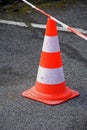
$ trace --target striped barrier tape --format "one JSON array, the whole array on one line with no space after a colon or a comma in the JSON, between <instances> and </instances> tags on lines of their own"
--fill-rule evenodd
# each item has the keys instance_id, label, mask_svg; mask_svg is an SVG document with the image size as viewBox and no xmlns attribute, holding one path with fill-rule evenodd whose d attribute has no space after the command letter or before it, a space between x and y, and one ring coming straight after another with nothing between
<instances>
[{"instance_id":1,"label":"striped barrier tape","mask_svg":"<svg viewBox=\"0 0 87 130\"><path fill-rule=\"evenodd\" d=\"M73 28L58 20L49 14L35 6L26 0L21 0L36 10L48 17L55 21L62 26L71 32L86 40L87 40L87 36L81 33Z\"/></svg>"}]
</instances>

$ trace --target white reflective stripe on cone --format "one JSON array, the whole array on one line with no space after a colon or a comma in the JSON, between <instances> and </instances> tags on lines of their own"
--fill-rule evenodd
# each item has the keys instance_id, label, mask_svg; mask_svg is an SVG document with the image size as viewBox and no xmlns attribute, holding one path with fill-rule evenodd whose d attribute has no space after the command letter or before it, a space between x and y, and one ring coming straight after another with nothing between
<instances>
[{"instance_id":1,"label":"white reflective stripe on cone","mask_svg":"<svg viewBox=\"0 0 87 130\"><path fill-rule=\"evenodd\" d=\"M42 51L47 52L56 52L60 51L59 40L58 41L58 36L45 36L44 39Z\"/></svg>"},{"instance_id":2,"label":"white reflective stripe on cone","mask_svg":"<svg viewBox=\"0 0 87 130\"><path fill-rule=\"evenodd\" d=\"M41 83L48 84L57 84L61 83L65 81L63 70L63 67L58 68L54 69L49 69L39 66L37 77L37 81Z\"/></svg>"}]
</instances>

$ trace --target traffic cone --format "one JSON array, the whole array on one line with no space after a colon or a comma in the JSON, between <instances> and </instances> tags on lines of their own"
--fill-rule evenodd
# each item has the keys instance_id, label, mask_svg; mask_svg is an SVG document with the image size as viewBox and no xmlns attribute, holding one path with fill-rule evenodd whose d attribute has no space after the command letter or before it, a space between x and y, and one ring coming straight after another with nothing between
<instances>
[{"instance_id":1,"label":"traffic cone","mask_svg":"<svg viewBox=\"0 0 87 130\"><path fill-rule=\"evenodd\" d=\"M52 105L59 104L66 101L79 95L79 92L73 90L66 86L66 84L63 71L62 61L60 49L58 37L58 34L56 26L56 22L49 18L47 22L46 30L42 50L38 72L35 86L23 92L22 95L23 96L27 98L31 98L31 99L35 100L48 104Z\"/></svg>"}]
</instances>

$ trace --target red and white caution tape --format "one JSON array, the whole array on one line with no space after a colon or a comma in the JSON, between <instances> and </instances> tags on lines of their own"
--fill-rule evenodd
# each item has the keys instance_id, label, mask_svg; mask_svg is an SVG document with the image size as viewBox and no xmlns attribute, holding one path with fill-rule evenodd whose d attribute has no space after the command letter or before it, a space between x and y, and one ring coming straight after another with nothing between
<instances>
[{"instance_id":1,"label":"red and white caution tape","mask_svg":"<svg viewBox=\"0 0 87 130\"><path fill-rule=\"evenodd\" d=\"M26 0L21 0L36 10L48 17L55 21L62 26L71 32L86 40L87 40L87 36L83 34L71 27L58 20L49 14L42 10L38 8Z\"/></svg>"}]
</instances>

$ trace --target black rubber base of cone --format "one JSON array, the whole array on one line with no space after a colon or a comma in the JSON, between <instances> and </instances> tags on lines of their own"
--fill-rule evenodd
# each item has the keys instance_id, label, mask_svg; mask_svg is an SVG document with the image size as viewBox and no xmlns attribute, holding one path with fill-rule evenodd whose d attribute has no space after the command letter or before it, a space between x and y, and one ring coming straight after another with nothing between
<instances>
[{"instance_id":1,"label":"black rubber base of cone","mask_svg":"<svg viewBox=\"0 0 87 130\"><path fill-rule=\"evenodd\" d=\"M71 90L70 88L71 92L71 95L64 99L65 98L61 99L54 99L56 100L52 99L54 100L50 99L52 100L47 100L47 99L40 97L42 96L37 95L37 93L35 89L35 86L31 88L32 89L27 90L22 93L22 96L27 98L32 99L37 101L42 102L49 105L57 105L67 101L78 96L79 96L79 92L77 91Z\"/></svg>"}]
</instances>

